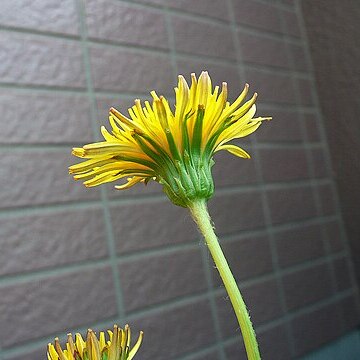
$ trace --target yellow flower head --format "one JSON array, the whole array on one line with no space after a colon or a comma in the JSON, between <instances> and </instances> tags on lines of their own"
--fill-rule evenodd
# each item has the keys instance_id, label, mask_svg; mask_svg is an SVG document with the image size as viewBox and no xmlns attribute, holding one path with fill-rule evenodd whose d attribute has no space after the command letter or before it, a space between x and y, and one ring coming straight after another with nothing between
<instances>
[{"instance_id":1,"label":"yellow flower head","mask_svg":"<svg viewBox=\"0 0 360 360\"><path fill-rule=\"evenodd\" d=\"M141 331L137 341L131 350L130 347L130 339L131 335L129 326L127 324L123 330L116 325L114 325L113 331L108 330L109 340L106 342L105 332L100 332L99 340L90 328L87 333L86 342L78 332L74 340L71 334L68 334L66 346L66 349L62 350L58 337L55 340L54 345L49 342L47 353L48 360L132 360L141 345L143 334Z\"/></svg>"},{"instance_id":2,"label":"yellow flower head","mask_svg":"<svg viewBox=\"0 0 360 360\"><path fill-rule=\"evenodd\" d=\"M153 103L146 101L144 107L138 98L129 110L130 119L111 107L109 117L112 132L110 133L102 126L101 131L105 141L90 144L72 150L74 155L88 160L70 167L69 171L76 180L84 180L84 185L90 187L127 177L127 182L115 188L126 189L139 182L147 183L152 179L163 185L165 193L176 204L185 207L195 199L210 199L214 190L211 168L214 163L213 156L217 151L226 150L239 157L250 158L248 153L236 145L228 144L231 140L247 136L256 130L263 121L271 118L255 117L257 93L244 103L249 87L246 83L244 90L231 105L227 100L227 84L224 82L220 91L219 86L212 87L211 80L207 72L202 72L199 78L192 74L190 89L183 76L179 76L178 85L175 89L176 98L175 111L171 109L167 100L162 96L158 96L155 91L151 92Z\"/></svg>"}]
</instances>

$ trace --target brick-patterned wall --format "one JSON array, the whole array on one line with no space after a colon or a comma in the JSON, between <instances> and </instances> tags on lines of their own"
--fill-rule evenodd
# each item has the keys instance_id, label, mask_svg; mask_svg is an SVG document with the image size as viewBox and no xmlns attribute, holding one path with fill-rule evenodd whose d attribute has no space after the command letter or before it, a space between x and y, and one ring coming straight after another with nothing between
<instances>
[{"instance_id":1,"label":"brick-patterned wall","mask_svg":"<svg viewBox=\"0 0 360 360\"><path fill-rule=\"evenodd\" d=\"M215 83L227 81L233 98L247 80L260 94L259 113L274 116L273 122L265 125L242 145L254 156L249 162L220 153L214 168L217 190L210 208L225 251L247 302L256 327L264 359L293 359L353 329L357 322L356 290L336 195L301 11L294 1L228 0L145 0L131 1L109 0L2 0L0 15L0 140L1 144L0 197L0 360L45 359L45 345L57 335L63 338L66 332L85 332L88 326L98 330L129 321L135 332L145 330L145 340L138 359L228 360L244 358L238 327L223 288L197 232L186 211L170 204L157 184L135 188L126 192L114 192L112 185L88 190L67 175L67 166L77 160L70 157L70 148L99 138L99 124L105 124L108 106L126 109L135 97L148 98L148 92L153 89L172 97L177 75L208 69Z\"/></svg>"},{"instance_id":2,"label":"brick-patterned wall","mask_svg":"<svg viewBox=\"0 0 360 360\"><path fill-rule=\"evenodd\" d=\"M355 45L360 37L360 28L358 24L360 13L360 8L358 0L345 0L340 3L335 0L319 0L315 2L307 0L302 1L302 5L310 47L315 69L315 73L322 111L326 120L324 123L332 158L333 167L340 197L344 220L353 255L358 283L360 283L360 232L359 213L360 193L357 188L360 181L359 148L360 127L359 123L360 111L359 95L360 91L360 69L358 65L360 61L360 48Z\"/></svg>"}]
</instances>

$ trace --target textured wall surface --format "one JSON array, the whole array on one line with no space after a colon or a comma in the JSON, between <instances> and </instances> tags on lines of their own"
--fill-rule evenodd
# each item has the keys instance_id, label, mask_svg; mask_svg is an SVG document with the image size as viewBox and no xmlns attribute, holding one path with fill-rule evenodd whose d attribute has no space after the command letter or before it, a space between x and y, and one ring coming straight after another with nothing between
<instances>
[{"instance_id":1,"label":"textured wall surface","mask_svg":"<svg viewBox=\"0 0 360 360\"><path fill-rule=\"evenodd\" d=\"M135 188L126 192L114 192L112 185L88 190L68 176L66 168L76 160L70 156L70 148L99 138L99 124L105 124L109 105L125 110L135 97L148 98L148 92L153 89L172 97L177 75L208 69L215 83L228 82L231 96L236 96L246 80L259 94L259 114L273 115L274 120L241 144L253 155L252 160L246 161L219 154L214 170L217 190L209 205L223 246L249 307L258 335L264 359L294 359L338 337L358 325L356 291L347 242L341 220L301 11L294 1L227 0L223 1L157 0L122 1L118 0L2 0L0 15L0 163L0 360L45 359L45 345L57 335L64 339L66 332L85 332L88 327L98 330L117 324L131 323L134 333L143 328L146 337L138 359L228 360L244 358L238 327L223 288L187 211L170 204L157 184Z\"/></svg>"},{"instance_id":2,"label":"textured wall surface","mask_svg":"<svg viewBox=\"0 0 360 360\"><path fill-rule=\"evenodd\" d=\"M329 143L337 185L348 236L353 252L357 278L360 282L360 231L359 215L360 193L357 188L360 181L359 149L360 127L359 123L360 111L359 97L360 93L360 48L354 45L358 43L360 36L360 30L358 23L360 16L359 2L355 0L346 0L341 2L321 0L323 1L303 1L302 5L309 39L309 44L314 64L320 102L325 121L324 124Z\"/></svg>"}]
</instances>

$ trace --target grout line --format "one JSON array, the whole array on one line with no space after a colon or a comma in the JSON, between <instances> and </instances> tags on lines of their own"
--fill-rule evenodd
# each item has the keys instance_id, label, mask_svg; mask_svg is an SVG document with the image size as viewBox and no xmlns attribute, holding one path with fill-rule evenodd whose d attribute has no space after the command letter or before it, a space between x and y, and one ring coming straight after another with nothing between
<instances>
[{"instance_id":1,"label":"grout line","mask_svg":"<svg viewBox=\"0 0 360 360\"><path fill-rule=\"evenodd\" d=\"M117 42L113 40L109 39L101 38L95 38L89 37L87 42L92 48L96 48L101 49L108 48L131 53L138 54L154 55L160 57L166 58L169 57L169 49L165 48L155 47L143 45L139 45L135 43Z\"/></svg>"},{"instance_id":2,"label":"grout line","mask_svg":"<svg viewBox=\"0 0 360 360\"><path fill-rule=\"evenodd\" d=\"M110 213L109 204L106 188L102 187L100 190L105 226L107 235L106 238L113 278L116 295L117 310L119 318L124 318L124 307L119 272L116 259L116 248ZM85 4L81 0L77 0L76 3L79 20L81 31L81 42L86 75L87 91L88 96L91 101L92 108L91 115L93 133L97 138L99 131L97 121L97 113L96 98L93 89L89 49L87 37L87 31L85 17Z\"/></svg>"},{"instance_id":3,"label":"grout line","mask_svg":"<svg viewBox=\"0 0 360 360\"><path fill-rule=\"evenodd\" d=\"M34 95L34 91L40 94L44 93L48 97L57 95L61 94L63 96L77 96L88 97L87 89L83 88L77 88L62 86L53 86L32 84L20 83L14 83L0 82L0 91L5 90L16 93ZM149 98L151 96L147 93L135 92L115 91L107 90L97 90L93 89L94 95L101 97L116 97L120 96L125 99L129 99L132 100L137 97ZM7 95L9 94L7 91Z\"/></svg>"},{"instance_id":4,"label":"grout line","mask_svg":"<svg viewBox=\"0 0 360 360\"><path fill-rule=\"evenodd\" d=\"M324 118L321 109L318 92L312 93L312 98L315 104L317 117L319 120L319 125L320 136L324 145L325 149L324 155L328 173L333 173L330 149L326 135ZM346 256L348 267L350 270L350 276L352 285L355 290L358 298L360 290L356 280L354 265L352 259L352 253L350 247L350 241L347 235L344 220L341 211L338 219L341 232L341 238L346 250ZM311 83L315 86L316 83L314 67L310 51L310 46L300 2L296 1L296 14L299 21L300 30L301 32L305 51L305 55L312 73ZM330 184L336 207L340 210L340 200L335 180L333 177ZM343 325L345 324L345 319L342 315ZM360 308L360 304L358 299L357 304L358 308Z\"/></svg>"},{"instance_id":5,"label":"grout line","mask_svg":"<svg viewBox=\"0 0 360 360\"><path fill-rule=\"evenodd\" d=\"M33 213L38 214L50 212L55 212L65 210L70 210L83 209L89 207L99 207L102 203L102 199L74 199L76 200L60 203L36 204L34 205L20 204L21 207L3 207L0 211L0 219L15 216L23 216L32 215ZM165 201L166 197L160 192L156 193L129 195L112 199L108 199L108 203L111 208L114 207L141 203L146 204L157 202ZM257 183L253 184L248 184L216 188L216 197L238 194L236 195L240 195L244 193L260 191L263 189ZM272 191L287 190L310 187L309 179L306 179L289 182L277 182L264 184L265 191ZM318 178L313 181L318 185L330 185L330 178ZM306 218L302 218L286 222L290 223L306 221ZM331 217L337 213L323 217ZM282 223L274 224L279 227Z\"/></svg>"},{"instance_id":6,"label":"grout line","mask_svg":"<svg viewBox=\"0 0 360 360\"><path fill-rule=\"evenodd\" d=\"M44 93L48 96L52 96L61 94L65 96L80 96L87 97L88 95L86 89L82 88L77 89L73 88L39 85L8 83L0 83L0 91L5 90L17 93L31 94L32 96L36 92L40 94ZM120 97L123 99L133 100L135 98L149 99L151 97L147 93L104 90L97 90L93 89L93 94L98 97L113 98ZM315 107L306 105L293 104L289 103L262 102L261 107L281 111L301 111L311 113L316 112ZM166 95L169 100L174 100L174 97Z\"/></svg>"},{"instance_id":7,"label":"grout line","mask_svg":"<svg viewBox=\"0 0 360 360\"><path fill-rule=\"evenodd\" d=\"M45 268L33 269L25 273L17 273L3 274L0 278L0 287L10 286L31 281L39 280L57 276L70 274L79 271L84 271L93 268L100 268L111 264L110 258L103 258L101 259L88 259L77 263L63 264L59 264L52 268ZM142 250L131 253L120 254L115 256L115 260L117 264L125 264L130 261L137 261L154 257L164 256L175 253L179 251L194 250L198 249L198 244L193 240L188 242L159 248ZM327 261L324 257L306 259L305 261L281 268L282 275L286 275L319 266ZM239 281L243 287L271 279L273 275L265 273L256 275ZM346 251L342 250L329 255L329 259L333 260L340 259L346 256ZM235 241L240 241L249 237L244 236L240 236L233 239L232 237L223 239L221 236L221 242L224 244ZM266 233L266 228L261 232Z\"/></svg>"},{"instance_id":8,"label":"grout line","mask_svg":"<svg viewBox=\"0 0 360 360\"><path fill-rule=\"evenodd\" d=\"M284 42L288 43L292 45L302 45L302 42L300 38L286 34L279 33L275 32L269 32L269 31L257 28L250 25L236 24L236 29L238 32L251 35L269 39L272 40ZM284 35L285 35L285 39L284 40Z\"/></svg>"},{"instance_id":9,"label":"grout line","mask_svg":"<svg viewBox=\"0 0 360 360\"><path fill-rule=\"evenodd\" d=\"M23 273L7 274L0 276L0 288L10 286L16 285L33 281L45 279L49 279L53 277L70 274L76 271L84 271L89 270L95 268L101 268L111 264L109 259L94 259L92 260L86 260L79 263L61 264L51 268L35 269L29 272Z\"/></svg>"},{"instance_id":10,"label":"grout line","mask_svg":"<svg viewBox=\"0 0 360 360\"><path fill-rule=\"evenodd\" d=\"M87 38L87 45L96 48L109 48L121 51L125 51L137 54L154 55L154 56L167 57L171 56L171 47L174 42L174 35L172 29L172 36L170 36L169 41L170 49L163 48L147 47L143 45L141 47L134 43L116 42L116 41L104 38ZM180 59L199 61L204 61L217 65L228 66L232 66L236 67L236 58L232 59L226 59L220 56L214 55L197 54L193 53L176 51L176 56ZM247 62L243 62L243 66L266 72L273 74L285 76L292 72L303 78L309 78L308 72L302 71L295 71L287 68L263 64L258 64ZM52 37L71 43L75 43L81 45L81 38L70 38L66 36L56 36L52 35ZM0 29L0 32L17 33L24 35L25 37L29 37L29 33L26 29L25 30L9 29ZM269 37L269 33L257 29L255 32L247 26L242 29L244 32L246 28L246 33L258 36L260 31L265 37ZM283 34L278 34L277 40L282 39L286 44L291 43L293 44L293 41L289 40L289 37ZM49 35L39 32L32 32L30 34L34 36L47 38ZM169 10L166 10L165 14L167 23L172 20L169 17ZM48 86L50 90L57 87L55 86ZM299 45L299 41L294 44ZM8 86L12 86L10 82ZM199 19L197 16L197 22Z\"/></svg>"},{"instance_id":11,"label":"grout line","mask_svg":"<svg viewBox=\"0 0 360 360\"><path fill-rule=\"evenodd\" d=\"M70 87L54 85L38 84L19 83L13 82L0 82L0 90L4 89L12 91L13 90L24 93L28 92L32 95L34 90L36 91L43 92L48 96L52 96L50 94L51 92L55 93L62 92L71 95L81 95L86 96L86 89L82 87Z\"/></svg>"},{"instance_id":12,"label":"grout line","mask_svg":"<svg viewBox=\"0 0 360 360\"><path fill-rule=\"evenodd\" d=\"M254 153L254 163L261 195L262 207L270 247L272 262L280 303L281 310L285 321L285 325L288 345L289 344L291 353L294 354L294 339L291 332L290 322L288 321L288 311L286 303L285 294L282 282L282 275L278 260L278 257L275 240L272 224L271 211L268 200L267 193L260 160L256 136L253 136L251 140L254 147L253 151ZM231 21L233 25L233 36L238 58L238 71L240 78L244 79L246 78L245 74L247 69L244 65L238 32L237 33L232 0L228 0L228 5L231 16Z\"/></svg>"},{"instance_id":13,"label":"grout line","mask_svg":"<svg viewBox=\"0 0 360 360\"><path fill-rule=\"evenodd\" d=\"M171 15L175 15L181 18L188 19L193 21L211 25L215 25L226 28L228 27L227 21L219 18L209 16L209 15L185 11L181 8L173 8L168 5L167 1L162 2L165 4L145 4L138 1L124 0L119 0L124 3L128 3L143 8L148 8L146 9L153 8L164 9L167 14Z\"/></svg>"},{"instance_id":14,"label":"grout line","mask_svg":"<svg viewBox=\"0 0 360 360\"><path fill-rule=\"evenodd\" d=\"M137 309L128 314L127 319L131 322L140 318L154 315L155 314L162 313L165 311L171 311L188 305L195 304L198 302L204 302L208 300L208 292L206 291L204 292L194 293L186 295L181 297L177 297L169 301L158 304L151 305L146 308Z\"/></svg>"},{"instance_id":15,"label":"grout line","mask_svg":"<svg viewBox=\"0 0 360 360\"><path fill-rule=\"evenodd\" d=\"M206 348L202 348L194 350L191 351L179 357L177 357L177 360L194 360L198 359L199 356L205 356L203 357L210 355L213 351L217 350L217 346L216 344L214 345L209 344Z\"/></svg>"},{"instance_id":16,"label":"grout line","mask_svg":"<svg viewBox=\"0 0 360 360\"><path fill-rule=\"evenodd\" d=\"M38 30L35 28L30 28L14 26L0 25L0 32L12 33L17 34L21 34L26 36L29 35L29 36L33 35L40 36L46 38L51 38L61 40L66 40L75 42L80 40L80 38L79 34L68 34L57 32L53 32L49 30Z\"/></svg>"},{"instance_id":17,"label":"grout line","mask_svg":"<svg viewBox=\"0 0 360 360\"><path fill-rule=\"evenodd\" d=\"M177 60L177 52L175 44L175 37L168 5L166 1L163 6L165 15L165 22L166 28L169 47L170 51L171 63L173 71L173 78L176 84L177 82L178 69Z\"/></svg>"},{"instance_id":18,"label":"grout line","mask_svg":"<svg viewBox=\"0 0 360 360\"><path fill-rule=\"evenodd\" d=\"M326 297L320 300L313 303L308 304L300 308L295 309L288 312L286 316L278 317L260 324L256 326L256 329L259 334L268 330L273 327L285 324L301 316L309 314L313 312L321 309L326 306L334 304L346 298L354 295L354 288L350 288L337 293L334 297ZM219 291L219 294L224 294L225 296L225 291Z\"/></svg>"},{"instance_id":19,"label":"grout line","mask_svg":"<svg viewBox=\"0 0 360 360\"><path fill-rule=\"evenodd\" d=\"M281 67L263 64L251 62L246 62L248 61L243 60L242 65L243 68L257 71L273 75L281 76L283 77L294 76L302 79L309 80L312 78L311 77L308 72L295 70L287 67Z\"/></svg>"}]
</instances>

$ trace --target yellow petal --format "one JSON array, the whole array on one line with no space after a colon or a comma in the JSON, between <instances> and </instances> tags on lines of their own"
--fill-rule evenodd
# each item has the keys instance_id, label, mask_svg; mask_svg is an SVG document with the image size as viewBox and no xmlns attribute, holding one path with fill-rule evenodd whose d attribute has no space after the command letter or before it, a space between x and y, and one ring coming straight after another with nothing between
<instances>
[{"instance_id":1,"label":"yellow petal","mask_svg":"<svg viewBox=\"0 0 360 360\"><path fill-rule=\"evenodd\" d=\"M67 352L68 352L67 356L68 360L74 360L74 355L73 357L75 350L75 346L73 341L72 334L70 333L68 334L67 335L67 345L66 343L67 348Z\"/></svg>"},{"instance_id":2,"label":"yellow petal","mask_svg":"<svg viewBox=\"0 0 360 360\"><path fill-rule=\"evenodd\" d=\"M80 356L83 357L83 353L86 346L85 342L82 337L81 334L77 333L75 336L75 342L76 348L79 353Z\"/></svg>"},{"instance_id":3,"label":"yellow petal","mask_svg":"<svg viewBox=\"0 0 360 360\"><path fill-rule=\"evenodd\" d=\"M67 360L61 348L60 341L59 343L59 338L55 338L55 349L58 355L58 359L61 360Z\"/></svg>"},{"instance_id":4,"label":"yellow petal","mask_svg":"<svg viewBox=\"0 0 360 360\"><path fill-rule=\"evenodd\" d=\"M137 177L133 176L135 177L129 178L127 179L127 183L126 183L122 185L118 185L114 187L118 190L122 190L127 189L140 182L143 178L141 177Z\"/></svg>"},{"instance_id":5,"label":"yellow petal","mask_svg":"<svg viewBox=\"0 0 360 360\"><path fill-rule=\"evenodd\" d=\"M87 335L86 346L89 358L89 360L101 360L101 356L100 351L99 342L94 333L90 328L87 333Z\"/></svg>"},{"instance_id":6,"label":"yellow petal","mask_svg":"<svg viewBox=\"0 0 360 360\"><path fill-rule=\"evenodd\" d=\"M246 151L239 147L231 144L226 144L217 147L216 152L222 150L226 150L232 154L239 157L247 159L250 159L250 156Z\"/></svg>"},{"instance_id":7,"label":"yellow petal","mask_svg":"<svg viewBox=\"0 0 360 360\"><path fill-rule=\"evenodd\" d=\"M133 347L130 351L129 353L128 360L131 360L135 355L141 345L143 338L143 333L141 330L137 341Z\"/></svg>"},{"instance_id":8,"label":"yellow petal","mask_svg":"<svg viewBox=\"0 0 360 360\"><path fill-rule=\"evenodd\" d=\"M53 344L49 343L48 346L47 352L48 360L58 360L58 355Z\"/></svg>"}]
</instances>

